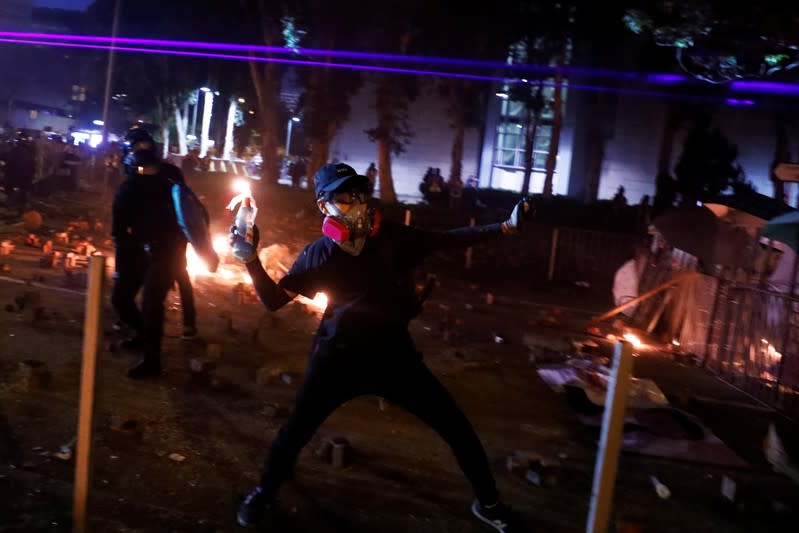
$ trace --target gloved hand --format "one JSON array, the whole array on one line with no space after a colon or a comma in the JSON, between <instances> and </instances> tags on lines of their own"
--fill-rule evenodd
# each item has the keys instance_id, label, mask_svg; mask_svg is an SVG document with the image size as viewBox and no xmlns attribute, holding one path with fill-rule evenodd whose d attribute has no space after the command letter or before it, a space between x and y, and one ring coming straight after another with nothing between
<instances>
[{"instance_id":1,"label":"gloved hand","mask_svg":"<svg viewBox=\"0 0 799 533\"><path fill-rule=\"evenodd\" d=\"M229 241L230 245L234 250L233 256L247 264L258 259L257 250L260 238L260 233L257 225L253 225L253 238L251 243L246 242L245 236L238 233L236 226L231 226Z\"/></svg>"},{"instance_id":2,"label":"gloved hand","mask_svg":"<svg viewBox=\"0 0 799 533\"><path fill-rule=\"evenodd\" d=\"M515 205L508 219L502 223L503 232L508 233L514 233L521 230L525 223L533 218L534 208L529 198L528 197L524 197Z\"/></svg>"}]
</instances>

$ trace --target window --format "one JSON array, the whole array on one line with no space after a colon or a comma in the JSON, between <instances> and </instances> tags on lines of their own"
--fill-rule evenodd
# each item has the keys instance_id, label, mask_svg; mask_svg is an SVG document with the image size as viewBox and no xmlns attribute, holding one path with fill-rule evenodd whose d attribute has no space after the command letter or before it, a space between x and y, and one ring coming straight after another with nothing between
<instances>
[{"instance_id":1,"label":"window","mask_svg":"<svg viewBox=\"0 0 799 533\"><path fill-rule=\"evenodd\" d=\"M498 125L497 135L495 165L505 167L510 167L514 169L524 169L525 141L525 129L522 123L511 121L506 121ZM533 158L533 170L544 171L550 144L552 127L542 119L536 130Z\"/></svg>"}]
</instances>

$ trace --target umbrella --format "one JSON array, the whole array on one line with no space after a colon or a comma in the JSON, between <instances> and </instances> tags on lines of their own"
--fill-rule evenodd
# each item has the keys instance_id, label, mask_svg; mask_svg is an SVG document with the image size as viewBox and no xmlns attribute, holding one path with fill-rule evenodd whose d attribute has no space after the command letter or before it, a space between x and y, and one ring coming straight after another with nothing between
<instances>
[{"instance_id":1,"label":"umbrella","mask_svg":"<svg viewBox=\"0 0 799 533\"><path fill-rule=\"evenodd\" d=\"M721 265L732 267L743 266L748 254L745 249L754 242L743 229L735 228L719 219L711 210L703 206L690 206L670 209L654 219L652 224L672 246L696 257L706 266Z\"/></svg>"},{"instance_id":2,"label":"umbrella","mask_svg":"<svg viewBox=\"0 0 799 533\"><path fill-rule=\"evenodd\" d=\"M784 243L795 251L799 251L799 211L792 211L767 221L764 228L763 236Z\"/></svg>"}]
</instances>

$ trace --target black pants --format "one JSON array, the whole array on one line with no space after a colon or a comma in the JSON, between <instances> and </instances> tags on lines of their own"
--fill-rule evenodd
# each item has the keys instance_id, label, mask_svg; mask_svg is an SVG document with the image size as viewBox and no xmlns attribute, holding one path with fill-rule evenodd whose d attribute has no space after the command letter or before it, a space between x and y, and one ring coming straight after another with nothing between
<instances>
[{"instance_id":1,"label":"black pants","mask_svg":"<svg viewBox=\"0 0 799 533\"><path fill-rule=\"evenodd\" d=\"M185 267L179 269L176 279L180 296L183 315L183 323L184 327L196 327L196 310L193 292L193 287L188 272Z\"/></svg>"},{"instance_id":2,"label":"black pants","mask_svg":"<svg viewBox=\"0 0 799 533\"><path fill-rule=\"evenodd\" d=\"M116 250L115 259L116 264L115 281L111 296L111 302L120 320L135 331L137 335L143 335L143 322L142 315L135 301L137 295L144 283L149 265L149 256L141 245L119 245Z\"/></svg>"},{"instance_id":3,"label":"black pants","mask_svg":"<svg viewBox=\"0 0 799 533\"><path fill-rule=\"evenodd\" d=\"M451 448L460 467L470 482L479 501L485 504L493 504L499 495L482 445L472 426L449 393L422 361L418 353L410 350L406 353L384 357L379 353L373 353L366 357L356 357L349 354L317 355L313 357L297 395L292 413L278 433L264 464L260 484L269 498L275 497L282 482L291 477L299 453L327 417L342 404L360 395L373 395L380 396L413 414L437 432Z\"/></svg>"},{"instance_id":4,"label":"black pants","mask_svg":"<svg viewBox=\"0 0 799 533\"><path fill-rule=\"evenodd\" d=\"M196 322L196 312L191 284L186 268L185 252L186 248L185 243L153 250L151 254L132 250L117 251L117 278L112 294L112 303L121 319L144 339L144 356L159 361L164 319L164 302L169 291L175 282L178 282L184 314L184 326L194 326ZM140 312L135 302L136 293L142 289L142 308Z\"/></svg>"}]
</instances>

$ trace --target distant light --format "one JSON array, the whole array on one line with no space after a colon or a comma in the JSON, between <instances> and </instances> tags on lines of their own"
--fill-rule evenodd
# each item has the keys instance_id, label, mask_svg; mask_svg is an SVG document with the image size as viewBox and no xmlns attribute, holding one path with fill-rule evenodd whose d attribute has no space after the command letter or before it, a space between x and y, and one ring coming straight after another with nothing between
<instances>
[{"instance_id":1,"label":"distant light","mask_svg":"<svg viewBox=\"0 0 799 533\"><path fill-rule=\"evenodd\" d=\"M138 123L143 123L143 120L137 120Z\"/></svg>"},{"instance_id":2,"label":"distant light","mask_svg":"<svg viewBox=\"0 0 799 533\"><path fill-rule=\"evenodd\" d=\"M300 122L300 118L298 117L292 117L292 119L291 120L295 122Z\"/></svg>"},{"instance_id":3,"label":"distant light","mask_svg":"<svg viewBox=\"0 0 799 533\"><path fill-rule=\"evenodd\" d=\"M509 95L507 93L503 92L498 92L497 91L496 96L502 99L508 99Z\"/></svg>"},{"instance_id":4,"label":"distant light","mask_svg":"<svg viewBox=\"0 0 799 533\"><path fill-rule=\"evenodd\" d=\"M755 105L755 101L748 99L741 99L728 98L725 103L730 106L751 106Z\"/></svg>"},{"instance_id":5,"label":"distant light","mask_svg":"<svg viewBox=\"0 0 799 533\"><path fill-rule=\"evenodd\" d=\"M197 139L196 135L190 134L189 134L186 136L187 140L195 140Z\"/></svg>"},{"instance_id":6,"label":"distant light","mask_svg":"<svg viewBox=\"0 0 799 533\"><path fill-rule=\"evenodd\" d=\"M245 103L246 101L245 99L240 97L239 99L238 97L238 102L241 103Z\"/></svg>"},{"instance_id":7,"label":"distant light","mask_svg":"<svg viewBox=\"0 0 799 533\"><path fill-rule=\"evenodd\" d=\"M697 200L696 202L696 206L700 207L704 204L701 201Z\"/></svg>"},{"instance_id":8,"label":"distant light","mask_svg":"<svg viewBox=\"0 0 799 533\"><path fill-rule=\"evenodd\" d=\"M645 78L647 83L660 84L664 85L675 84L679 84L688 81L688 77L679 74L659 73L652 74L647 74Z\"/></svg>"},{"instance_id":9,"label":"distant light","mask_svg":"<svg viewBox=\"0 0 799 533\"><path fill-rule=\"evenodd\" d=\"M200 91L205 92L210 92L211 90L207 87L202 87L201 86Z\"/></svg>"},{"instance_id":10,"label":"distant light","mask_svg":"<svg viewBox=\"0 0 799 533\"><path fill-rule=\"evenodd\" d=\"M522 124L518 124L517 122L516 127L521 129L522 127L523 129L523 125Z\"/></svg>"},{"instance_id":11,"label":"distant light","mask_svg":"<svg viewBox=\"0 0 799 533\"><path fill-rule=\"evenodd\" d=\"M218 91L214 91L214 95L217 96L221 95L220 94L220 92Z\"/></svg>"},{"instance_id":12,"label":"distant light","mask_svg":"<svg viewBox=\"0 0 799 533\"><path fill-rule=\"evenodd\" d=\"M252 115L256 113L252 110L249 110L248 113Z\"/></svg>"},{"instance_id":13,"label":"distant light","mask_svg":"<svg viewBox=\"0 0 799 533\"><path fill-rule=\"evenodd\" d=\"M524 83L528 83L528 79L524 78L523 78L520 80Z\"/></svg>"},{"instance_id":14,"label":"distant light","mask_svg":"<svg viewBox=\"0 0 799 533\"><path fill-rule=\"evenodd\" d=\"M99 119L94 119L92 123L95 125L99 126L103 126L104 125L104 121Z\"/></svg>"},{"instance_id":15,"label":"distant light","mask_svg":"<svg viewBox=\"0 0 799 533\"><path fill-rule=\"evenodd\" d=\"M752 92L789 95L799 95L799 84L775 82L757 81L735 81L730 84L729 88L734 91L743 92Z\"/></svg>"}]
</instances>

